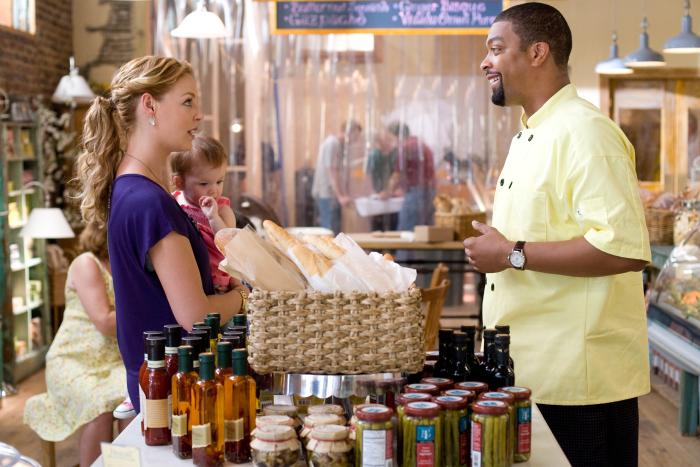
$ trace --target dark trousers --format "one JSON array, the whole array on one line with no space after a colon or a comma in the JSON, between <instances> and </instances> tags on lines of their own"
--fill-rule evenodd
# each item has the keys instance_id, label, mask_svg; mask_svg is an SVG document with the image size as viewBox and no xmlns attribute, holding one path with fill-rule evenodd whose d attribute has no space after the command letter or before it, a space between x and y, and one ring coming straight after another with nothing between
<instances>
[{"instance_id":1,"label":"dark trousers","mask_svg":"<svg viewBox=\"0 0 700 467\"><path fill-rule=\"evenodd\" d=\"M638 441L639 423L638 402L636 398L611 403L581 406L563 406L538 404L539 409L566 456L573 467L622 467L638 465Z\"/></svg>"}]
</instances>

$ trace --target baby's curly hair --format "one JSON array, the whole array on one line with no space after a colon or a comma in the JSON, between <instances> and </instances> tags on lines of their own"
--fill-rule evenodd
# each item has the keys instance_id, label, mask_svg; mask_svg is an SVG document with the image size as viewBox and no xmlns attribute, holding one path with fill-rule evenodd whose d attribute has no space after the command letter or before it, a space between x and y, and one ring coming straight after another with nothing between
<instances>
[{"instance_id":1,"label":"baby's curly hair","mask_svg":"<svg viewBox=\"0 0 700 467\"><path fill-rule=\"evenodd\" d=\"M193 142L191 151L174 152L170 156L170 164L172 175L186 176L195 163L205 163L211 167L217 168L227 163L228 156L223 146L220 142L213 138L205 136L196 136Z\"/></svg>"}]
</instances>

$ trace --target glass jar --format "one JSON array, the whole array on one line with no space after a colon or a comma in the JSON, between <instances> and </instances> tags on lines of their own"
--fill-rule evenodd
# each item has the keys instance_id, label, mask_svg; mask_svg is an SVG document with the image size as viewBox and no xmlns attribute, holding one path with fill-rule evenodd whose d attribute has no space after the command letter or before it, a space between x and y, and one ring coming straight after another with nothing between
<instances>
[{"instance_id":1,"label":"glass jar","mask_svg":"<svg viewBox=\"0 0 700 467\"><path fill-rule=\"evenodd\" d=\"M451 396L460 397L466 399L469 404L475 400L476 400L476 395L473 391L462 389L449 389L451 390L444 391L441 395L447 396Z\"/></svg>"},{"instance_id":2,"label":"glass jar","mask_svg":"<svg viewBox=\"0 0 700 467\"><path fill-rule=\"evenodd\" d=\"M307 445L307 456L310 462L309 465L313 467L351 467L354 463L354 452L352 443L348 439L348 430L345 426L331 425L316 426L309 435L309 441Z\"/></svg>"},{"instance_id":3,"label":"glass jar","mask_svg":"<svg viewBox=\"0 0 700 467\"><path fill-rule=\"evenodd\" d=\"M393 412L390 408L379 405L367 405L359 409L356 413L357 420L355 438L356 466L374 465L391 466L396 465L396 451L397 443L394 435L395 431Z\"/></svg>"},{"instance_id":4,"label":"glass jar","mask_svg":"<svg viewBox=\"0 0 700 467\"><path fill-rule=\"evenodd\" d=\"M507 442L506 438L508 419L506 402L489 400L485 401L481 400L472 404L471 427L471 453L472 465L487 467L506 467L510 465L507 453Z\"/></svg>"},{"instance_id":5,"label":"glass jar","mask_svg":"<svg viewBox=\"0 0 700 467\"><path fill-rule=\"evenodd\" d=\"M295 429L295 423L294 419L284 415L265 415L256 417L256 428L272 426L288 426Z\"/></svg>"},{"instance_id":6,"label":"glass jar","mask_svg":"<svg viewBox=\"0 0 700 467\"><path fill-rule=\"evenodd\" d=\"M251 450L253 465L257 467L273 467L292 466L298 463L300 459L300 447L294 431L290 426L276 426L256 427L254 438L251 442Z\"/></svg>"},{"instance_id":7,"label":"glass jar","mask_svg":"<svg viewBox=\"0 0 700 467\"><path fill-rule=\"evenodd\" d=\"M345 411L343 407L339 405L333 404L324 404L322 405L314 405L308 407L308 414L310 415L327 414L331 414L339 416L345 416Z\"/></svg>"},{"instance_id":8,"label":"glass jar","mask_svg":"<svg viewBox=\"0 0 700 467\"><path fill-rule=\"evenodd\" d=\"M514 407L516 424L513 443L514 443L514 462L524 462L529 460L531 452L531 391L529 388L512 386L508 387L499 388L499 392L504 392L512 394L515 398Z\"/></svg>"},{"instance_id":9,"label":"glass jar","mask_svg":"<svg viewBox=\"0 0 700 467\"><path fill-rule=\"evenodd\" d=\"M515 399L512 394L505 392L490 391L490 392L481 393L478 400L490 401L500 401L507 404L507 410L508 420L506 437L507 447L507 459L510 465L513 463L514 455L514 440L516 431L516 423L514 403Z\"/></svg>"},{"instance_id":10,"label":"glass jar","mask_svg":"<svg viewBox=\"0 0 700 467\"><path fill-rule=\"evenodd\" d=\"M307 415L304 421L304 425L300 435L303 445L306 446L310 432L316 427L326 425L335 425L344 426L346 421L344 417L333 414L316 414L314 415Z\"/></svg>"},{"instance_id":11,"label":"glass jar","mask_svg":"<svg viewBox=\"0 0 700 467\"><path fill-rule=\"evenodd\" d=\"M293 426L298 435L300 433L302 424L298 414L297 408L292 405L282 405L278 404L276 405L268 405L263 408L263 413L265 416L270 415L286 416L291 418L294 422Z\"/></svg>"},{"instance_id":12,"label":"glass jar","mask_svg":"<svg viewBox=\"0 0 700 467\"><path fill-rule=\"evenodd\" d=\"M471 391L475 393L476 399L482 393L488 391L488 385L483 382L468 381L466 382L461 382L455 383L454 389L461 389Z\"/></svg>"},{"instance_id":13,"label":"glass jar","mask_svg":"<svg viewBox=\"0 0 700 467\"><path fill-rule=\"evenodd\" d=\"M404 408L405 412L402 429L403 444L401 465L406 467L427 466L440 466L442 455L442 425L440 417L440 406L433 402L411 402L406 404Z\"/></svg>"},{"instance_id":14,"label":"glass jar","mask_svg":"<svg viewBox=\"0 0 700 467\"><path fill-rule=\"evenodd\" d=\"M700 219L700 200L685 200L681 203L681 207L677 212L675 216L673 231L674 245L678 246L692 229Z\"/></svg>"},{"instance_id":15,"label":"glass jar","mask_svg":"<svg viewBox=\"0 0 700 467\"><path fill-rule=\"evenodd\" d=\"M433 399L442 409L441 416L443 428L443 459L442 467L466 467L469 463L470 455L469 448L470 436L469 425L468 400L464 398L456 396L440 396Z\"/></svg>"},{"instance_id":16,"label":"glass jar","mask_svg":"<svg viewBox=\"0 0 700 467\"><path fill-rule=\"evenodd\" d=\"M437 396L441 393L439 389L435 384L427 384L419 383L417 384L409 384L404 387L404 392L409 393L423 393L428 394L432 396Z\"/></svg>"},{"instance_id":17,"label":"glass jar","mask_svg":"<svg viewBox=\"0 0 700 467\"><path fill-rule=\"evenodd\" d=\"M425 378L421 379L420 383L425 384L431 384L437 386L440 392L451 389L454 385L454 381L450 379L446 378L428 377L430 378Z\"/></svg>"}]
</instances>

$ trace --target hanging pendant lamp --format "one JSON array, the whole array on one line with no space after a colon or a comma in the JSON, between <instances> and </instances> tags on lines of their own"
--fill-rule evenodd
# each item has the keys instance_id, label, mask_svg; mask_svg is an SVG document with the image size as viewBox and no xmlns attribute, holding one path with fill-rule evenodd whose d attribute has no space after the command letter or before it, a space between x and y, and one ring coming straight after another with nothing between
<instances>
[{"instance_id":1,"label":"hanging pendant lamp","mask_svg":"<svg viewBox=\"0 0 700 467\"><path fill-rule=\"evenodd\" d=\"M640 37L640 47L636 50L628 55L624 59L624 63L627 67L634 68L647 68L662 67L666 65L663 55L653 50L649 46L649 37L647 32L648 22L646 15L643 19L641 24L642 30Z\"/></svg>"},{"instance_id":2,"label":"hanging pendant lamp","mask_svg":"<svg viewBox=\"0 0 700 467\"><path fill-rule=\"evenodd\" d=\"M196 9L186 16L180 24L170 32L173 37L200 39L209 39L222 38L227 35L225 27L219 16L207 10L205 4L204 0L199 0Z\"/></svg>"},{"instance_id":3,"label":"hanging pendant lamp","mask_svg":"<svg viewBox=\"0 0 700 467\"><path fill-rule=\"evenodd\" d=\"M613 31L612 38L612 43L610 49L610 55L608 59L598 63L595 68L595 72L599 74L610 75L622 75L631 74L634 72L631 68L625 66L624 61L619 57L618 52L617 34Z\"/></svg>"},{"instance_id":4,"label":"hanging pendant lamp","mask_svg":"<svg viewBox=\"0 0 700 467\"><path fill-rule=\"evenodd\" d=\"M692 30L692 19L690 15L690 0L684 0L684 15L682 18L682 30L680 34L671 38L665 43L663 53L680 54L700 53L700 36L696 35Z\"/></svg>"}]
</instances>

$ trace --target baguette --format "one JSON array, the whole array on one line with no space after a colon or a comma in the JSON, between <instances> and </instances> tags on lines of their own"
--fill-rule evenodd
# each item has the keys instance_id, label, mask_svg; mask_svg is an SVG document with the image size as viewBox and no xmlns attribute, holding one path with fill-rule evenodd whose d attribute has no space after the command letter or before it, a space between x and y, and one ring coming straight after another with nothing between
<instances>
[{"instance_id":1,"label":"baguette","mask_svg":"<svg viewBox=\"0 0 700 467\"><path fill-rule=\"evenodd\" d=\"M341 257L346 253L345 249L335 244L332 239L326 236L312 235L307 235L302 238L305 242L310 244L317 248L321 253L331 260L335 260Z\"/></svg>"},{"instance_id":2,"label":"baguette","mask_svg":"<svg viewBox=\"0 0 700 467\"><path fill-rule=\"evenodd\" d=\"M319 276L324 276L332 266L332 262L323 256L313 252L301 243L294 245L291 249L291 251L297 259L302 270L308 277Z\"/></svg>"},{"instance_id":3,"label":"baguette","mask_svg":"<svg viewBox=\"0 0 700 467\"><path fill-rule=\"evenodd\" d=\"M291 235L284 229L271 220L265 220L263 223L263 227L273 244L282 251L285 252L296 245L300 245L301 243L298 239Z\"/></svg>"}]
</instances>

